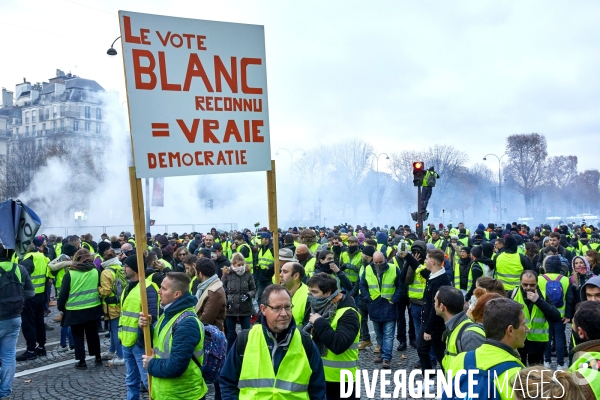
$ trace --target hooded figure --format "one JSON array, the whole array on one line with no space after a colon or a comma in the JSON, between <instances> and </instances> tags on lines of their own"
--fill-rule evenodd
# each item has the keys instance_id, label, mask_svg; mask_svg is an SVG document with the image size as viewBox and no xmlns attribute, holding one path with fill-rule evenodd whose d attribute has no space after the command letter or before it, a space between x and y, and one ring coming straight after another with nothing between
<instances>
[{"instance_id":1,"label":"hooded figure","mask_svg":"<svg viewBox=\"0 0 600 400\"><path fill-rule=\"evenodd\" d=\"M600 276L593 276L583 285L581 287L580 291L580 295L581 301L588 301L588 298L586 292L586 288L592 286L593 286L600 289Z\"/></svg>"},{"instance_id":2,"label":"hooded figure","mask_svg":"<svg viewBox=\"0 0 600 400\"><path fill-rule=\"evenodd\" d=\"M381 231L377 232L376 236L377 244L377 250L382 252L387 259L388 255L387 249L389 247L387 246L388 240L388 236L385 232Z\"/></svg>"}]
</instances>

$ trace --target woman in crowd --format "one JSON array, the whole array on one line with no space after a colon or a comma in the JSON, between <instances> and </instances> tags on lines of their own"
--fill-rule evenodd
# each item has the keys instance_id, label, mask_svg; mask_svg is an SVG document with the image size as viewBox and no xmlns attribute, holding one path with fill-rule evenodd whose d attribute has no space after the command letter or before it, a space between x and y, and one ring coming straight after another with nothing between
<instances>
[{"instance_id":1,"label":"woman in crowd","mask_svg":"<svg viewBox=\"0 0 600 400\"><path fill-rule=\"evenodd\" d=\"M534 267L537 266L539 257L539 249L536 243L532 242L527 242L525 245L525 256L529 259L531 263ZM538 269L535 273L539 273Z\"/></svg>"},{"instance_id":2,"label":"woman in crowd","mask_svg":"<svg viewBox=\"0 0 600 400\"><path fill-rule=\"evenodd\" d=\"M592 273L592 269L588 261L588 256L584 257L580 256L575 256L572 261L572 268L574 272L569 279L570 279L571 288L573 292L574 304L577 304L581 302L581 298L580 289L591 277L596 276Z\"/></svg>"},{"instance_id":3,"label":"woman in crowd","mask_svg":"<svg viewBox=\"0 0 600 400\"><path fill-rule=\"evenodd\" d=\"M256 293L256 285L248 265L246 265L243 255L240 253L234 253L231 260L231 266L222 268L222 280L226 294L227 304L226 318L225 322L227 335L228 349L229 350L237 338L236 326L238 319L242 329L249 329L251 316L253 315L254 311L252 300Z\"/></svg>"},{"instance_id":4,"label":"woman in crowd","mask_svg":"<svg viewBox=\"0 0 600 400\"><path fill-rule=\"evenodd\" d=\"M589 264L591 270L593 274L597 276L600 275L600 257L599 253L595 250L588 250L585 255L585 257Z\"/></svg>"},{"instance_id":5,"label":"woman in crowd","mask_svg":"<svg viewBox=\"0 0 600 400\"><path fill-rule=\"evenodd\" d=\"M102 299L102 304L105 321L107 321L110 334L110 346L108 351L101 354L102 360L109 360L108 365L124 365L123 352L122 346L118 336L118 329L121 310L120 303L120 295L127 284L122 265L113 249L109 249L104 252L103 257L106 260L101 264L102 270L100 281L99 293Z\"/></svg>"},{"instance_id":6,"label":"woman in crowd","mask_svg":"<svg viewBox=\"0 0 600 400\"><path fill-rule=\"evenodd\" d=\"M175 272L186 272L183 262L187 255L189 255L189 253L188 248L180 246L182 247L177 248L173 262L174 267L173 270Z\"/></svg>"},{"instance_id":7,"label":"woman in crowd","mask_svg":"<svg viewBox=\"0 0 600 400\"><path fill-rule=\"evenodd\" d=\"M75 254L69 270L64 276L57 305L58 309L64 313L60 326L70 326L75 344L75 357L79 362L74 366L79 369L86 369L84 337L87 338L87 345L89 354L95 356L96 364L102 364L100 349L100 343L96 321L103 316L98 290L100 279L100 273L95 267L93 262L94 256L86 249L80 249ZM91 292L92 288L96 291Z\"/></svg>"}]
</instances>

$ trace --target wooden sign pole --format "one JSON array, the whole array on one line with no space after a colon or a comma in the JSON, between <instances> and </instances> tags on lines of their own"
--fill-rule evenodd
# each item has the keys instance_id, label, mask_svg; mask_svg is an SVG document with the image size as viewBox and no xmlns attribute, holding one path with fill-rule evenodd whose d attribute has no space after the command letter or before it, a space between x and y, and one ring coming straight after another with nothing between
<instances>
[{"instance_id":1,"label":"wooden sign pole","mask_svg":"<svg viewBox=\"0 0 600 400\"><path fill-rule=\"evenodd\" d=\"M136 171L134 166L129 167L130 184L135 238L139 281L138 286L140 292L142 313L149 319L148 305L145 280L145 265L144 260L147 247L144 206L144 201L142 189L141 179L136 177ZM149 324L143 328L145 353L148 357L152 354L151 333ZM151 377L148 373L148 393L151 394Z\"/></svg>"},{"instance_id":2,"label":"wooden sign pole","mask_svg":"<svg viewBox=\"0 0 600 400\"><path fill-rule=\"evenodd\" d=\"M268 203L269 224L269 228L273 233L273 246L274 268L275 283L280 284L279 248L279 241L277 211L276 173L275 161L271 159L271 171L266 171L267 179Z\"/></svg>"}]
</instances>

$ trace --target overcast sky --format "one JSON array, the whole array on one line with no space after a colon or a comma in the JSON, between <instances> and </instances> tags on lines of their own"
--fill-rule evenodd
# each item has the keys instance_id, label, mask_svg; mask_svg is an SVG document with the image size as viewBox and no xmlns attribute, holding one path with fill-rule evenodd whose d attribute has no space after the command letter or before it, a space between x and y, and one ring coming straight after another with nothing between
<instances>
[{"instance_id":1,"label":"overcast sky","mask_svg":"<svg viewBox=\"0 0 600 400\"><path fill-rule=\"evenodd\" d=\"M450 144L468 153L471 163L479 162L486 153L503 154L506 135L535 132L546 134L550 155L578 155L580 170L599 167L597 161L600 126L600 50L600 1L524 1L370 1L164 1L2 0L0 16L3 61L0 67L0 85L11 89L24 78L33 83L53 77L56 68L98 81L106 90L116 90L125 99L122 57L109 58L105 51L119 34L118 9L191 18L265 25L272 153L279 147L308 149L321 143L357 136L372 142L378 152L420 148L437 143Z\"/></svg>"}]
</instances>

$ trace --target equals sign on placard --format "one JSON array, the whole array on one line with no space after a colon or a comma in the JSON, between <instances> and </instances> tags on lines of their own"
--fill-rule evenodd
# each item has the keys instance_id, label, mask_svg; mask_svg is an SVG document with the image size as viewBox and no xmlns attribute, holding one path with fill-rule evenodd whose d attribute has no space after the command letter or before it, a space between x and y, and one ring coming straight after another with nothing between
<instances>
[{"instance_id":1,"label":"equals sign on placard","mask_svg":"<svg viewBox=\"0 0 600 400\"><path fill-rule=\"evenodd\" d=\"M155 137L168 137L170 136L169 129L169 124L167 123L151 123L152 132L152 136Z\"/></svg>"}]
</instances>

